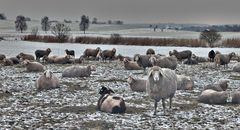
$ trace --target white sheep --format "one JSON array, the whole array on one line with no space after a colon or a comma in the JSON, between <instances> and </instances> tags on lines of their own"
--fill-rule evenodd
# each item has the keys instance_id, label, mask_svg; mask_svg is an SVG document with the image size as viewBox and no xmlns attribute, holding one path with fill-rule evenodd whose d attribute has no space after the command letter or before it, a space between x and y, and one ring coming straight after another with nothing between
<instances>
[{"instance_id":1,"label":"white sheep","mask_svg":"<svg viewBox=\"0 0 240 130\"><path fill-rule=\"evenodd\" d=\"M200 96L199 94L198 100L199 102L209 104L225 104L227 101L228 97L228 93L225 91L216 91L212 89L206 89L208 90L204 90L201 94Z\"/></svg>"},{"instance_id":2,"label":"white sheep","mask_svg":"<svg viewBox=\"0 0 240 130\"><path fill-rule=\"evenodd\" d=\"M172 99L174 96L177 89L177 77L174 70L169 69L165 68L161 68L158 66L153 66L150 70L148 74L148 78L146 84L146 88L147 92L151 98L155 100L154 109L155 107L154 115L156 114L157 104L162 98L162 102L164 113L165 115L165 99L169 98L170 100L170 109L172 104Z\"/></svg>"},{"instance_id":3,"label":"white sheep","mask_svg":"<svg viewBox=\"0 0 240 130\"><path fill-rule=\"evenodd\" d=\"M24 60L23 63L26 67L26 70L29 72L43 72L44 71L44 67L41 63L37 62L31 62L28 60Z\"/></svg>"},{"instance_id":4,"label":"white sheep","mask_svg":"<svg viewBox=\"0 0 240 130\"><path fill-rule=\"evenodd\" d=\"M141 92L145 92L146 90L146 79L138 79L134 78L131 76L129 76L127 80L127 82L128 82L130 87L132 91Z\"/></svg>"},{"instance_id":5,"label":"white sheep","mask_svg":"<svg viewBox=\"0 0 240 130\"><path fill-rule=\"evenodd\" d=\"M91 71L95 71L96 69L97 68L93 65L88 65L87 67L83 66L85 67L81 66L72 66L68 67L63 70L62 77L90 77L91 73Z\"/></svg>"},{"instance_id":6,"label":"white sheep","mask_svg":"<svg viewBox=\"0 0 240 130\"><path fill-rule=\"evenodd\" d=\"M58 78L54 76L52 72L50 70L46 70L43 74L44 75L42 75L36 80L35 84L38 90L45 90L49 89L58 88L59 86L59 82Z\"/></svg>"},{"instance_id":7,"label":"white sheep","mask_svg":"<svg viewBox=\"0 0 240 130\"><path fill-rule=\"evenodd\" d=\"M194 82L191 77L182 75L177 75L177 90L193 90Z\"/></svg>"}]
</instances>

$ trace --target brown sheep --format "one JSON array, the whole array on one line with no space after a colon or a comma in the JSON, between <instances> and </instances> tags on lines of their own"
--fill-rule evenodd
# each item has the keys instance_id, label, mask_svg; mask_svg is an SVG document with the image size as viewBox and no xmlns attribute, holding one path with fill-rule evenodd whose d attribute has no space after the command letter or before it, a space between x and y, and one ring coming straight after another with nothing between
<instances>
[{"instance_id":1,"label":"brown sheep","mask_svg":"<svg viewBox=\"0 0 240 130\"><path fill-rule=\"evenodd\" d=\"M173 50L173 52L170 51L169 54L170 56L175 55L178 60L181 61L184 59L189 59L190 61L192 54L193 53L189 50L186 50L179 52L177 50Z\"/></svg>"},{"instance_id":2,"label":"brown sheep","mask_svg":"<svg viewBox=\"0 0 240 130\"><path fill-rule=\"evenodd\" d=\"M114 47L112 50L108 50L100 51L102 52L97 55L100 55L96 57L99 57L100 56L104 62L105 61L108 60L106 59L113 60L115 56L116 50Z\"/></svg>"},{"instance_id":3,"label":"brown sheep","mask_svg":"<svg viewBox=\"0 0 240 130\"><path fill-rule=\"evenodd\" d=\"M54 59L58 57L59 56L50 56L44 55L46 56L43 56L42 60L45 62L50 64L54 63Z\"/></svg>"},{"instance_id":4,"label":"brown sheep","mask_svg":"<svg viewBox=\"0 0 240 130\"><path fill-rule=\"evenodd\" d=\"M4 58L3 61L3 65L6 66L12 66L13 65L13 61L8 58Z\"/></svg>"},{"instance_id":5,"label":"brown sheep","mask_svg":"<svg viewBox=\"0 0 240 130\"><path fill-rule=\"evenodd\" d=\"M15 57L11 57L9 58L13 63L14 64L19 64L20 62L21 61L17 58Z\"/></svg>"},{"instance_id":6,"label":"brown sheep","mask_svg":"<svg viewBox=\"0 0 240 130\"><path fill-rule=\"evenodd\" d=\"M0 61L6 58L6 56L4 54L0 54Z\"/></svg>"},{"instance_id":7,"label":"brown sheep","mask_svg":"<svg viewBox=\"0 0 240 130\"><path fill-rule=\"evenodd\" d=\"M95 58L95 60L97 55L101 49L98 47L95 49L89 49L89 48L85 50L83 56L88 58L91 57Z\"/></svg>"},{"instance_id":8,"label":"brown sheep","mask_svg":"<svg viewBox=\"0 0 240 130\"><path fill-rule=\"evenodd\" d=\"M51 49L49 48L45 49L47 50L36 50L35 52L36 60L39 61L41 57L46 56L47 56L51 53Z\"/></svg>"},{"instance_id":9,"label":"brown sheep","mask_svg":"<svg viewBox=\"0 0 240 130\"><path fill-rule=\"evenodd\" d=\"M204 90L201 94L200 96L199 94L198 101L200 102L210 104L225 104L227 101L228 97L228 93L226 91L222 91L220 92L210 89L206 89L208 90Z\"/></svg>"},{"instance_id":10,"label":"brown sheep","mask_svg":"<svg viewBox=\"0 0 240 130\"><path fill-rule=\"evenodd\" d=\"M235 91L237 92L233 92L232 97L232 103L236 104L240 104L240 91Z\"/></svg>"},{"instance_id":11,"label":"brown sheep","mask_svg":"<svg viewBox=\"0 0 240 130\"><path fill-rule=\"evenodd\" d=\"M215 65L216 67L222 65L224 65L224 69L227 68L228 68L228 64L232 58L233 57L236 55L233 51L232 53L226 54L216 54L215 58L214 59Z\"/></svg>"},{"instance_id":12,"label":"brown sheep","mask_svg":"<svg viewBox=\"0 0 240 130\"><path fill-rule=\"evenodd\" d=\"M30 54L22 53L21 53L16 56L16 57L22 61L27 60L34 61L34 56Z\"/></svg>"},{"instance_id":13,"label":"brown sheep","mask_svg":"<svg viewBox=\"0 0 240 130\"><path fill-rule=\"evenodd\" d=\"M141 92L146 92L146 79L136 79L131 76L129 76L127 80L128 83L132 91Z\"/></svg>"},{"instance_id":14,"label":"brown sheep","mask_svg":"<svg viewBox=\"0 0 240 130\"><path fill-rule=\"evenodd\" d=\"M70 61L71 57L70 55L67 55L63 57L57 57L53 59L54 63L59 64L66 64L71 63L71 59Z\"/></svg>"},{"instance_id":15,"label":"brown sheep","mask_svg":"<svg viewBox=\"0 0 240 130\"><path fill-rule=\"evenodd\" d=\"M217 83L211 84L210 84L204 87L204 90L211 89L217 91L226 91L226 90L228 87L229 80L227 79L223 79L219 80Z\"/></svg>"},{"instance_id":16,"label":"brown sheep","mask_svg":"<svg viewBox=\"0 0 240 130\"><path fill-rule=\"evenodd\" d=\"M124 68L127 70L142 70L143 68L138 65L137 62L131 61L127 60L129 59L124 58L123 62L124 60Z\"/></svg>"},{"instance_id":17,"label":"brown sheep","mask_svg":"<svg viewBox=\"0 0 240 130\"><path fill-rule=\"evenodd\" d=\"M155 55L155 51L151 48L150 48L146 51L146 55Z\"/></svg>"},{"instance_id":18,"label":"brown sheep","mask_svg":"<svg viewBox=\"0 0 240 130\"><path fill-rule=\"evenodd\" d=\"M40 72L44 71L44 67L41 63L37 62L31 62L28 60L24 60L23 63L26 67L27 72Z\"/></svg>"},{"instance_id":19,"label":"brown sheep","mask_svg":"<svg viewBox=\"0 0 240 130\"><path fill-rule=\"evenodd\" d=\"M45 90L57 88L59 87L59 82L58 78L54 76L52 72L50 70L46 70L43 75L42 75L36 80L35 84L38 90Z\"/></svg>"}]
</instances>

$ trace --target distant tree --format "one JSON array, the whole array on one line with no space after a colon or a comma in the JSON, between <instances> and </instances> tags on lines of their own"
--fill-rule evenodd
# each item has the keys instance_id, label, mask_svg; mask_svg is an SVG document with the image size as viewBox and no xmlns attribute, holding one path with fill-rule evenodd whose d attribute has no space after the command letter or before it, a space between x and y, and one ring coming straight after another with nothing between
<instances>
[{"instance_id":1,"label":"distant tree","mask_svg":"<svg viewBox=\"0 0 240 130\"><path fill-rule=\"evenodd\" d=\"M16 17L15 26L15 27L17 31L21 31L21 33L25 30L27 30L27 25L25 17L21 15L20 15Z\"/></svg>"},{"instance_id":2,"label":"distant tree","mask_svg":"<svg viewBox=\"0 0 240 130\"><path fill-rule=\"evenodd\" d=\"M112 20L108 20L108 24L112 24Z\"/></svg>"},{"instance_id":3,"label":"distant tree","mask_svg":"<svg viewBox=\"0 0 240 130\"><path fill-rule=\"evenodd\" d=\"M207 29L203 31L200 33L200 40L202 40L206 41L209 45L210 47L214 47L214 43L220 40L221 40L222 37L221 34L216 31L217 30L211 29Z\"/></svg>"},{"instance_id":4,"label":"distant tree","mask_svg":"<svg viewBox=\"0 0 240 130\"><path fill-rule=\"evenodd\" d=\"M38 34L38 27L32 27L31 31L31 35L35 37L36 38Z\"/></svg>"},{"instance_id":5,"label":"distant tree","mask_svg":"<svg viewBox=\"0 0 240 130\"><path fill-rule=\"evenodd\" d=\"M54 35L58 38L59 42L64 42L68 39L70 31L71 31L70 27L65 25L66 24L60 23L58 23L54 26L53 26L51 30Z\"/></svg>"},{"instance_id":6,"label":"distant tree","mask_svg":"<svg viewBox=\"0 0 240 130\"><path fill-rule=\"evenodd\" d=\"M42 30L46 32L50 30L51 23L49 22L49 18L46 16L41 19Z\"/></svg>"},{"instance_id":7,"label":"distant tree","mask_svg":"<svg viewBox=\"0 0 240 130\"><path fill-rule=\"evenodd\" d=\"M92 21L92 24L97 24L98 22L97 23L97 18L95 16Z\"/></svg>"},{"instance_id":8,"label":"distant tree","mask_svg":"<svg viewBox=\"0 0 240 130\"><path fill-rule=\"evenodd\" d=\"M85 31L89 28L89 18L87 16L83 15L82 15L80 24L79 24L81 32L82 31L84 31L84 33L85 35Z\"/></svg>"},{"instance_id":9,"label":"distant tree","mask_svg":"<svg viewBox=\"0 0 240 130\"><path fill-rule=\"evenodd\" d=\"M0 14L0 20L6 20L7 19L5 15L6 14L1 13Z\"/></svg>"}]
</instances>

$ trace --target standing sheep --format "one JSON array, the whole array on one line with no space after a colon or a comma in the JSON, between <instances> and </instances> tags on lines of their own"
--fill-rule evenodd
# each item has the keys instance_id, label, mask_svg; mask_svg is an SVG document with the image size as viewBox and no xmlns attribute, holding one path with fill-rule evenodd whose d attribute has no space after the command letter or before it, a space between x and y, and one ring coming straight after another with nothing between
<instances>
[{"instance_id":1,"label":"standing sheep","mask_svg":"<svg viewBox=\"0 0 240 130\"><path fill-rule=\"evenodd\" d=\"M85 50L83 56L88 58L91 57L95 58L95 60L97 55L101 49L98 47L95 49L89 49L89 48Z\"/></svg>"},{"instance_id":2,"label":"standing sheep","mask_svg":"<svg viewBox=\"0 0 240 130\"><path fill-rule=\"evenodd\" d=\"M139 70L143 69L143 68L139 66L136 62L132 61L127 60L129 59L124 58L123 62L124 60L124 68L127 70Z\"/></svg>"},{"instance_id":3,"label":"standing sheep","mask_svg":"<svg viewBox=\"0 0 240 130\"><path fill-rule=\"evenodd\" d=\"M110 94L115 92L114 91L103 86L102 85L101 91L100 89L99 93L101 96L98 101L97 106L98 110L105 112L112 113L125 113L126 109L126 106L124 101L123 98L117 96L113 96Z\"/></svg>"},{"instance_id":4,"label":"standing sheep","mask_svg":"<svg viewBox=\"0 0 240 130\"><path fill-rule=\"evenodd\" d=\"M155 51L151 48L150 48L146 51L146 55L155 55Z\"/></svg>"},{"instance_id":5,"label":"standing sheep","mask_svg":"<svg viewBox=\"0 0 240 130\"><path fill-rule=\"evenodd\" d=\"M165 110L165 99L169 98L170 100L170 109L172 105L172 99L174 96L177 89L177 77L175 73L175 71L165 68L161 68L158 66L153 66L150 70L148 74L148 78L146 84L146 88L147 92L150 97L151 98L155 100L154 107L155 108L154 115L156 115L157 109L157 104L161 99L162 101L162 107L163 105L164 114L166 113Z\"/></svg>"},{"instance_id":6,"label":"standing sheep","mask_svg":"<svg viewBox=\"0 0 240 130\"><path fill-rule=\"evenodd\" d=\"M23 63L26 67L26 70L29 72L40 72L44 71L44 67L41 63L37 62L31 62L28 60L24 60Z\"/></svg>"},{"instance_id":7,"label":"standing sheep","mask_svg":"<svg viewBox=\"0 0 240 130\"><path fill-rule=\"evenodd\" d=\"M70 50L66 49L65 52L66 54L71 56L75 57L75 51L74 50Z\"/></svg>"},{"instance_id":8,"label":"standing sheep","mask_svg":"<svg viewBox=\"0 0 240 130\"><path fill-rule=\"evenodd\" d=\"M215 50L211 50L208 54L208 56L210 60L210 62L214 62L214 58L216 54L214 51Z\"/></svg>"},{"instance_id":9,"label":"standing sheep","mask_svg":"<svg viewBox=\"0 0 240 130\"><path fill-rule=\"evenodd\" d=\"M146 90L146 80L144 79L136 79L131 76L129 76L127 80L127 82L128 82L130 87L132 91L141 92L145 92Z\"/></svg>"},{"instance_id":10,"label":"standing sheep","mask_svg":"<svg viewBox=\"0 0 240 130\"><path fill-rule=\"evenodd\" d=\"M154 57L156 56L151 56L149 60L150 60L151 64L154 66L158 66L162 68L168 68L174 70L177 68L177 63L178 65L177 61L177 58L174 56L168 56L170 57L165 56L161 56L158 58Z\"/></svg>"},{"instance_id":11,"label":"standing sheep","mask_svg":"<svg viewBox=\"0 0 240 130\"><path fill-rule=\"evenodd\" d=\"M193 90L194 82L195 81L191 80L193 79L188 76L181 75L177 75L177 90Z\"/></svg>"},{"instance_id":12,"label":"standing sheep","mask_svg":"<svg viewBox=\"0 0 240 130\"><path fill-rule=\"evenodd\" d=\"M42 75L37 79L35 84L38 90L46 90L56 88L60 87L59 86L59 82L58 78L54 76L52 72L50 70L46 70L43 75Z\"/></svg>"},{"instance_id":13,"label":"standing sheep","mask_svg":"<svg viewBox=\"0 0 240 130\"><path fill-rule=\"evenodd\" d=\"M210 89L206 89L208 90L204 90L198 98L198 101L203 103L210 104L225 104L227 102L228 94L226 91L221 91L221 92Z\"/></svg>"},{"instance_id":14,"label":"standing sheep","mask_svg":"<svg viewBox=\"0 0 240 130\"><path fill-rule=\"evenodd\" d=\"M21 51L21 53L16 56L16 57L22 61L26 60L33 61L34 61L34 56L30 54L22 53Z\"/></svg>"},{"instance_id":15,"label":"standing sheep","mask_svg":"<svg viewBox=\"0 0 240 130\"><path fill-rule=\"evenodd\" d=\"M63 70L62 77L90 77L91 73L91 71L95 71L96 69L97 68L93 65L88 65L87 67L77 66L72 66L68 67Z\"/></svg>"},{"instance_id":16,"label":"standing sheep","mask_svg":"<svg viewBox=\"0 0 240 130\"><path fill-rule=\"evenodd\" d=\"M216 54L215 58L214 59L215 65L216 67L222 65L224 65L224 69L228 68L228 64L232 58L232 57L236 55L233 51L232 53L226 54Z\"/></svg>"},{"instance_id":17,"label":"standing sheep","mask_svg":"<svg viewBox=\"0 0 240 130\"><path fill-rule=\"evenodd\" d=\"M173 52L170 51L169 54L170 56L175 55L178 60L181 61L184 59L189 59L190 60L192 56L192 52L190 50L186 50L179 52L177 50L173 50Z\"/></svg>"},{"instance_id":18,"label":"standing sheep","mask_svg":"<svg viewBox=\"0 0 240 130\"><path fill-rule=\"evenodd\" d=\"M145 55L135 54L134 57L134 61L136 61L139 66L142 67L143 67L144 71L145 75L146 73L146 67L152 67L152 64L149 59L150 59L151 56L147 55Z\"/></svg>"},{"instance_id":19,"label":"standing sheep","mask_svg":"<svg viewBox=\"0 0 240 130\"><path fill-rule=\"evenodd\" d=\"M36 50L35 52L36 60L39 61L41 60L39 59L46 55L47 56L51 53L51 49L49 48L45 49L47 50Z\"/></svg>"},{"instance_id":20,"label":"standing sheep","mask_svg":"<svg viewBox=\"0 0 240 130\"><path fill-rule=\"evenodd\" d=\"M106 61L106 59L113 60L115 56L116 50L114 47L112 50L105 50L100 52L102 53L99 53L97 57L100 58L101 57L103 61Z\"/></svg>"}]
</instances>

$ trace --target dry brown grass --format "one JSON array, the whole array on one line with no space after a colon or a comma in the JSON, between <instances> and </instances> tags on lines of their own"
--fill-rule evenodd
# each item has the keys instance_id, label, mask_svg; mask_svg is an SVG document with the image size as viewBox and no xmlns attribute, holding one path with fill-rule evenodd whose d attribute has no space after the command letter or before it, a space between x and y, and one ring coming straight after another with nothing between
<instances>
[{"instance_id":1,"label":"dry brown grass","mask_svg":"<svg viewBox=\"0 0 240 130\"><path fill-rule=\"evenodd\" d=\"M240 46L240 38L233 38L224 40L223 39L222 46L226 47L230 47L239 48Z\"/></svg>"}]
</instances>

